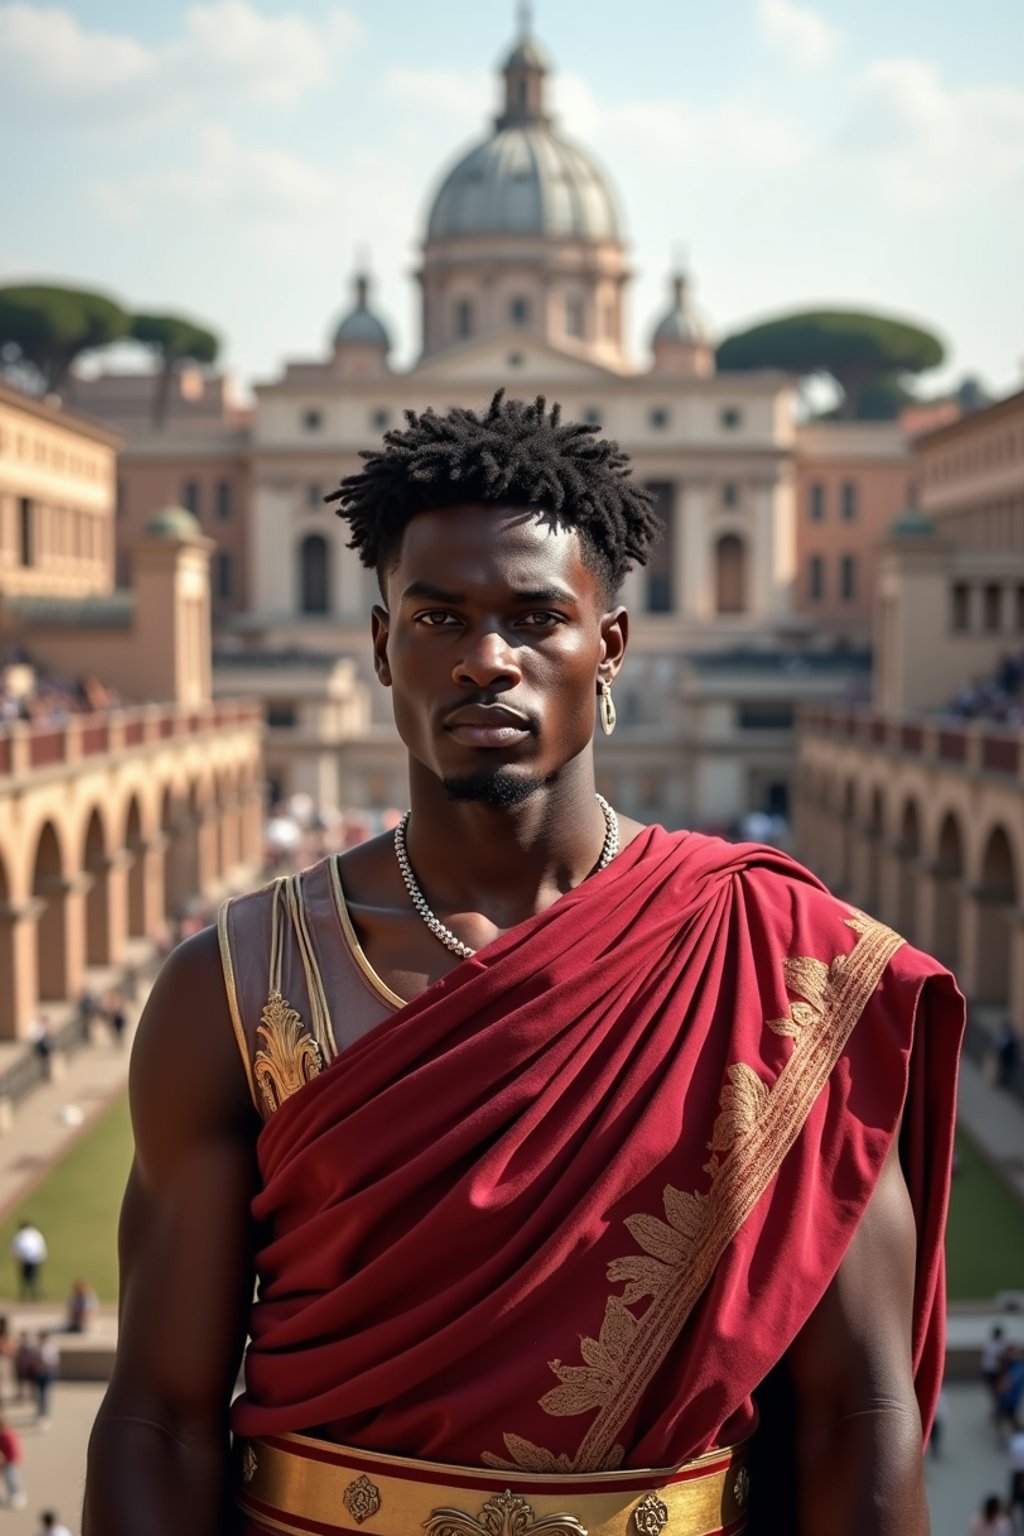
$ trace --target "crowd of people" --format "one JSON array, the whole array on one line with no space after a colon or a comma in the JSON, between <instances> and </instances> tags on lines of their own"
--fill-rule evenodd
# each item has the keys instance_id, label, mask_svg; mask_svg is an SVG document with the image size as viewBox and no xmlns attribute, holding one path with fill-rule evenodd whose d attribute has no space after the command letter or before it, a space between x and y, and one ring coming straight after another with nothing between
<instances>
[{"instance_id":1,"label":"crowd of people","mask_svg":"<svg viewBox=\"0 0 1024 1536\"><path fill-rule=\"evenodd\" d=\"M976 679L958 692L945 709L944 714L953 719L980 720L1013 728L1024 726L1024 649L1004 655L990 676Z\"/></svg>"},{"instance_id":2,"label":"crowd of people","mask_svg":"<svg viewBox=\"0 0 1024 1536\"><path fill-rule=\"evenodd\" d=\"M24 721L59 728L72 716L118 707L123 702L117 693L90 674L74 679L63 676L35 662L23 647L12 647L0 663L0 726L16 721Z\"/></svg>"},{"instance_id":3,"label":"crowd of people","mask_svg":"<svg viewBox=\"0 0 1024 1536\"><path fill-rule=\"evenodd\" d=\"M992 1328L981 1352L981 1374L991 1406L991 1418L997 1436L1007 1455L1007 1491L1005 1499L994 1493L986 1494L966 1536L1016 1536L1017 1531L1024 1531L1024 1425L1021 1414L1024 1403L1024 1348L1010 1341L1003 1326L997 1323Z\"/></svg>"}]
</instances>

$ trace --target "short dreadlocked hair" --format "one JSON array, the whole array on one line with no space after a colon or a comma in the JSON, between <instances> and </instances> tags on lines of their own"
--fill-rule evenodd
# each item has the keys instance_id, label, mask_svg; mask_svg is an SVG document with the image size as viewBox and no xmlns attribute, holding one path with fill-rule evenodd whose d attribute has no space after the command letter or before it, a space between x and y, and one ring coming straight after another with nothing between
<instances>
[{"instance_id":1,"label":"short dreadlocked hair","mask_svg":"<svg viewBox=\"0 0 1024 1536\"><path fill-rule=\"evenodd\" d=\"M545 396L530 402L506 398L500 388L484 415L458 406L445 413L405 411L407 428L386 431L383 449L363 451L363 470L343 478L338 489L324 500L338 502L338 515L348 520L352 536L348 546L357 550L364 565L377 569L380 580L395 559L406 526L416 514L460 504L514 505L543 511L558 525L579 530L588 562L604 580L609 598L616 592L629 568L646 563L649 546L661 532L651 492L633 482L628 457L613 440L601 438L596 425L561 421L561 406L556 402L548 413Z\"/></svg>"}]
</instances>

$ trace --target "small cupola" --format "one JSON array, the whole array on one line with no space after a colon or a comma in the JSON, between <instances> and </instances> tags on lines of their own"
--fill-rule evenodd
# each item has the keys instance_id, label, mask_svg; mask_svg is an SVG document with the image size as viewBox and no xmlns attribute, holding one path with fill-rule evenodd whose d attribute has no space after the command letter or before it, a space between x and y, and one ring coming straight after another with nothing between
<instances>
[{"instance_id":1,"label":"small cupola","mask_svg":"<svg viewBox=\"0 0 1024 1536\"><path fill-rule=\"evenodd\" d=\"M692 301L689 281L684 271L676 270L671 279L672 304L656 326L652 338L654 360L652 371L680 375L708 376L715 371L714 352L709 326Z\"/></svg>"}]
</instances>

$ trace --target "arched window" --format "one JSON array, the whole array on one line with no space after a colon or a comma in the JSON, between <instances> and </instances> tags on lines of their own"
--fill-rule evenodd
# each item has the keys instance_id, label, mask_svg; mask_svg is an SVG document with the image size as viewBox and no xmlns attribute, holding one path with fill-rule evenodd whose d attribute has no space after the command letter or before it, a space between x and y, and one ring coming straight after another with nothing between
<instances>
[{"instance_id":1,"label":"arched window","mask_svg":"<svg viewBox=\"0 0 1024 1536\"><path fill-rule=\"evenodd\" d=\"M746 554L744 542L737 534L726 534L717 540L715 552L716 607L718 614L733 614L745 612L746 607Z\"/></svg>"},{"instance_id":2,"label":"arched window","mask_svg":"<svg viewBox=\"0 0 1024 1536\"><path fill-rule=\"evenodd\" d=\"M322 535L314 534L306 537L300 547L300 608L303 613L321 614L329 611L329 565L327 541Z\"/></svg>"}]
</instances>

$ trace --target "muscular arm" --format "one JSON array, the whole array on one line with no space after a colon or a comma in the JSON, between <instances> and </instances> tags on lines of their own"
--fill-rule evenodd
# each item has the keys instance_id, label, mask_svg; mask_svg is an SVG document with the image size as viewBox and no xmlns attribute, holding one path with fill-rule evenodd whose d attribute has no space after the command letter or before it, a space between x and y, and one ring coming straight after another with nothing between
<instances>
[{"instance_id":1,"label":"muscular arm","mask_svg":"<svg viewBox=\"0 0 1024 1536\"><path fill-rule=\"evenodd\" d=\"M787 1356L797 1404L797 1450L801 1536L928 1536L930 1526L924 1490L921 1423L913 1387L911 1325L915 1267L915 1229L913 1212L894 1145L866 1211L832 1284Z\"/></svg>"},{"instance_id":2,"label":"muscular arm","mask_svg":"<svg viewBox=\"0 0 1024 1536\"><path fill-rule=\"evenodd\" d=\"M255 1182L253 1149L257 1127L228 1012L215 931L206 930L174 952L164 967L146 1007L133 1051L130 1087L136 1151L121 1213L119 1346L114 1374L90 1438L83 1536L221 1536L231 1528L227 1502L228 1408L243 1345L253 1282L249 1206Z\"/></svg>"}]
</instances>

